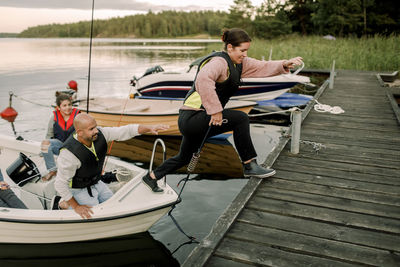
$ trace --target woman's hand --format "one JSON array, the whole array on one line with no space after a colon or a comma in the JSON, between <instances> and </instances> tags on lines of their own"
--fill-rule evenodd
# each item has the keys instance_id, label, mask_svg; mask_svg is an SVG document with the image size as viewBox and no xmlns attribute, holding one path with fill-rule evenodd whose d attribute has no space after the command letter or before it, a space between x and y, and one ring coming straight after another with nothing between
<instances>
[{"instance_id":1,"label":"woman's hand","mask_svg":"<svg viewBox=\"0 0 400 267\"><path fill-rule=\"evenodd\" d=\"M296 58L292 58L288 60L283 61L283 67L286 69L291 69L295 67L297 65L301 65L303 62L303 58L301 57L294 57Z\"/></svg>"},{"instance_id":2,"label":"woman's hand","mask_svg":"<svg viewBox=\"0 0 400 267\"><path fill-rule=\"evenodd\" d=\"M209 126L213 125L220 126L221 126L223 121L223 117L222 112L218 112L218 113L211 115L211 120L210 118Z\"/></svg>"}]
</instances>

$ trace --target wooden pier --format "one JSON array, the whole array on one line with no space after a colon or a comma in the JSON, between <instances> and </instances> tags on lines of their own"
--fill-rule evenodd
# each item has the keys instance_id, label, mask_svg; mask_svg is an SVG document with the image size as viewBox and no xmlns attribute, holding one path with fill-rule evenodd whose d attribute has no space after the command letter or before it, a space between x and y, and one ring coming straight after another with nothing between
<instances>
[{"instance_id":1,"label":"wooden pier","mask_svg":"<svg viewBox=\"0 0 400 267\"><path fill-rule=\"evenodd\" d=\"M338 71L333 90L323 85L315 96L320 103L341 107L346 112L341 114L322 113L316 112L310 104L303 113L303 122L301 130L301 140L318 143L324 146L317 153L311 144L300 143L300 154L294 155L290 153L290 142L288 137L281 138L280 143L265 162L277 170L276 175L269 179L262 180L252 178L218 220L209 234L194 250L185 261L184 266L352 266L400 266L400 126L392 106L393 102L386 89L379 84L376 74L371 72L347 71Z\"/></svg>"}]
</instances>

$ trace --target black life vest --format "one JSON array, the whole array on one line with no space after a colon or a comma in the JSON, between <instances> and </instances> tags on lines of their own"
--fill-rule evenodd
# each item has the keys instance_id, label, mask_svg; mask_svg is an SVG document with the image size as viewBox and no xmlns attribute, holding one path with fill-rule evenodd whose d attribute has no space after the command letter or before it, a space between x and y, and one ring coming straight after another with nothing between
<instances>
[{"instance_id":1,"label":"black life vest","mask_svg":"<svg viewBox=\"0 0 400 267\"><path fill-rule=\"evenodd\" d=\"M228 78L222 82L216 82L216 92L222 107L225 107L230 98L236 93L240 85L241 81L242 68L242 64L234 64L226 52L222 51L223 52L214 52L209 55L205 58L202 61L199 65L196 75L195 81L200 70L203 64L204 64L212 58L218 56L224 58L228 64L229 74ZM187 94L185 98L184 104L192 94L196 92L195 82L193 82L192 88ZM201 108L205 108L202 106L201 104Z\"/></svg>"},{"instance_id":2,"label":"black life vest","mask_svg":"<svg viewBox=\"0 0 400 267\"><path fill-rule=\"evenodd\" d=\"M81 167L77 169L75 175L72 179L72 188L82 188L89 187L97 183L100 179L105 158L107 151L107 143L105 138L101 131L99 130L97 139L93 142L95 150L97 157L84 145L78 141L71 134L68 138L63 144L63 148L67 149L72 153L79 159L81 163Z\"/></svg>"},{"instance_id":3,"label":"black life vest","mask_svg":"<svg viewBox=\"0 0 400 267\"><path fill-rule=\"evenodd\" d=\"M64 119L59 110L53 111L54 115L54 125L53 123L54 138L58 139L63 142L74 132L73 120L79 112L80 111L73 107L71 115L69 117L67 122L64 121Z\"/></svg>"}]
</instances>

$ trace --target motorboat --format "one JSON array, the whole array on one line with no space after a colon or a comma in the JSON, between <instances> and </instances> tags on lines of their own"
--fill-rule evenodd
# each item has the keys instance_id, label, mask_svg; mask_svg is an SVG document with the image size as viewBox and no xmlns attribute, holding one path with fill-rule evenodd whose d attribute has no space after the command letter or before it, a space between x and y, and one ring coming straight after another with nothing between
<instances>
[{"instance_id":1,"label":"motorboat","mask_svg":"<svg viewBox=\"0 0 400 267\"><path fill-rule=\"evenodd\" d=\"M98 126L110 127L126 125L133 123L146 125L163 124L168 125L169 129L159 132L159 135L176 135L180 136L181 134L178 128L178 122L179 110L182 106L182 100L164 100L146 99L107 97L90 98L89 107L89 114L96 119ZM229 101L225 108L239 110L248 113L258 103L251 101ZM87 101L80 101L77 108L83 111L87 110Z\"/></svg>"},{"instance_id":2,"label":"motorboat","mask_svg":"<svg viewBox=\"0 0 400 267\"><path fill-rule=\"evenodd\" d=\"M157 66L150 68L139 78L133 77L130 84L134 87L136 95L141 98L166 99L184 99L187 93L192 87L196 72L192 70L196 64L191 63L189 71L185 72L166 72L161 66ZM304 64L293 73L291 73L278 75L276 76L260 78L242 78L242 81L236 94L230 98L233 100L248 100L252 101L267 100L273 99L288 91L292 87L299 83L306 84L310 84L310 78L305 76L297 75L304 68Z\"/></svg>"},{"instance_id":3,"label":"motorboat","mask_svg":"<svg viewBox=\"0 0 400 267\"><path fill-rule=\"evenodd\" d=\"M55 243L91 240L129 235L146 231L165 214L179 201L177 193L164 181L160 180L158 185L165 190L160 194L155 194L148 189L141 179L146 174L146 170L115 157L107 157L105 167L105 172L115 173L116 180L107 185L115 194L108 200L92 208L93 212L92 219L83 219L72 209L67 210L53 209L53 203L56 193L54 186L54 178L49 181L43 181L41 173L45 172L44 160L40 155L40 142L23 140L18 140L10 136L0 135L0 155L1 169L4 179L19 198L24 202L28 209L19 209L4 207L0 207L0 243Z\"/></svg>"}]
</instances>

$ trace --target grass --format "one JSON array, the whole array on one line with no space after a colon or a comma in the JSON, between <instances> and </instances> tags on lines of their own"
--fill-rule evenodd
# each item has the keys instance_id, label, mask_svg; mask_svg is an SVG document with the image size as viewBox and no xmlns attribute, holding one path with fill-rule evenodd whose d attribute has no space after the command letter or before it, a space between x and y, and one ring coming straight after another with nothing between
<instances>
[{"instance_id":1,"label":"grass","mask_svg":"<svg viewBox=\"0 0 400 267\"><path fill-rule=\"evenodd\" d=\"M393 36L387 37L377 36L366 38L338 38L335 40L327 40L319 36L305 36L292 35L287 37L270 40L263 40L257 39L252 41L251 47L248 53L248 56L261 59L263 55L267 61L272 47L272 60L285 59L297 56L302 56L307 69L321 69L330 70L333 60L335 60L335 69L361 70L372 71L394 71L400 69L400 36ZM223 45L214 44L210 44L210 49L220 50Z\"/></svg>"}]
</instances>

